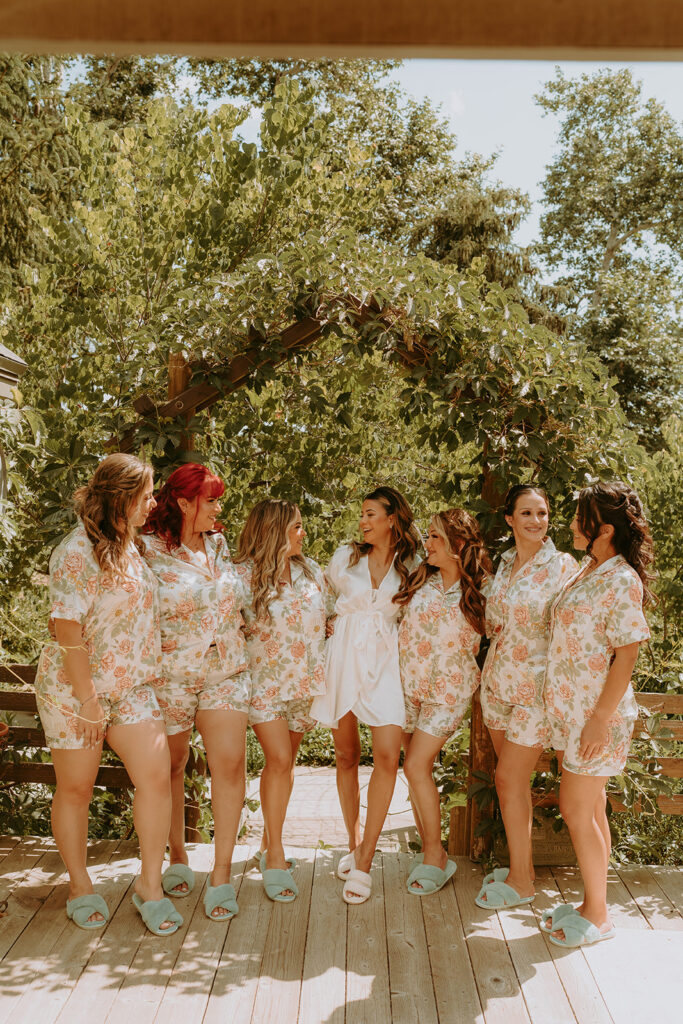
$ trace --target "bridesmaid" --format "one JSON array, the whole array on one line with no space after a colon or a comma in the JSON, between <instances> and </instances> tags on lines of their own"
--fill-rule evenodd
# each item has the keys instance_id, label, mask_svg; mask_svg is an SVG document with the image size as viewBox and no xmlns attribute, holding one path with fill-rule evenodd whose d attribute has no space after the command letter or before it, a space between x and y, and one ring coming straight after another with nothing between
<instances>
[{"instance_id":1,"label":"bridesmaid","mask_svg":"<svg viewBox=\"0 0 683 1024\"><path fill-rule=\"evenodd\" d=\"M606 814L605 786L610 776L621 774L626 762L637 711L631 680L640 644L650 636L642 604L652 602L649 568L653 560L652 539L638 494L621 481L611 483L597 483L580 491L576 515L571 525L576 549L587 552L579 573L567 582L552 608L548 663L543 698L556 750L562 753L562 776L560 786L560 811L569 829L584 884L584 902L577 908L564 903L541 916L551 941L566 948L594 943L614 936L606 901L607 877L612 841Z\"/></svg>"},{"instance_id":2,"label":"bridesmaid","mask_svg":"<svg viewBox=\"0 0 683 1024\"><path fill-rule=\"evenodd\" d=\"M495 781L509 849L510 865L487 876L475 902L484 909L528 903L534 899L534 875L531 837L533 816L529 778L542 751L549 743L549 729L544 710L542 694L548 647L548 625L551 602L578 567L573 556L557 551L548 534L549 506L545 491L532 485L516 485L509 490L504 505L505 519L513 534L515 545L503 553L487 599L486 624L491 643L482 674L481 701L483 720L488 727L497 757Z\"/></svg>"},{"instance_id":3,"label":"bridesmaid","mask_svg":"<svg viewBox=\"0 0 683 1024\"><path fill-rule=\"evenodd\" d=\"M215 849L214 866L204 896L204 911L211 920L224 920L238 913L234 887L230 882L232 860L245 794L245 749L248 706L251 686L240 605L241 586L217 519L225 484L203 465L188 463L173 471L157 496L157 505L145 528L145 557L159 583L163 661L155 687L165 721L171 755L173 814L168 837L171 863L164 875L164 890L173 897L187 896L195 882L185 849L184 780L192 731L195 724L202 737L210 770Z\"/></svg>"},{"instance_id":4,"label":"bridesmaid","mask_svg":"<svg viewBox=\"0 0 683 1024\"><path fill-rule=\"evenodd\" d=\"M393 488L382 486L372 491L363 501L360 523L363 540L340 546L332 557L325 574L333 602L332 633L327 646L325 671L328 691L314 700L311 714L320 722L332 728L337 762L337 785L351 852L339 862L338 875L345 880L343 899L349 903L363 903L371 894L370 869L377 842L387 814L395 786L405 714L399 666L397 621L401 610L392 600L416 565L416 554L421 541L405 498ZM369 785L367 818L363 840L360 836L360 791L357 771L360 759L359 720L371 727L374 766Z\"/></svg>"},{"instance_id":5,"label":"bridesmaid","mask_svg":"<svg viewBox=\"0 0 683 1024\"><path fill-rule=\"evenodd\" d=\"M247 591L243 606L247 627L246 634L253 685L248 719L264 751L266 762L259 785L265 826L265 847L259 861L267 896L278 902L293 902L298 891L282 846L282 830L293 785L296 755L304 734L316 724L310 713L314 696L324 693L325 605L325 585L321 567L301 553L305 533L299 508L288 500L264 499L252 509L241 534L235 563Z\"/></svg>"},{"instance_id":6,"label":"bridesmaid","mask_svg":"<svg viewBox=\"0 0 683 1024\"><path fill-rule=\"evenodd\" d=\"M152 687L160 667L159 609L155 579L141 557L141 544L136 534L155 505L151 469L133 456L117 453L103 459L90 481L73 495L79 524L55 549L50 560L51 629L57 638L41 652L35 683L39 714L52 755L57 784L52 804L52 831L69 875L68 917L83 929L104 927L110 912L102 896L94 893L86 864L89 804L100 763L104 738L121 758L135 787L134 822L140 845L141 870L132 900L148 929L158 935L172 935L184 921L162 892L161 871L171 812L168 751L161 713Z\"/></svg>"}]
</instances>

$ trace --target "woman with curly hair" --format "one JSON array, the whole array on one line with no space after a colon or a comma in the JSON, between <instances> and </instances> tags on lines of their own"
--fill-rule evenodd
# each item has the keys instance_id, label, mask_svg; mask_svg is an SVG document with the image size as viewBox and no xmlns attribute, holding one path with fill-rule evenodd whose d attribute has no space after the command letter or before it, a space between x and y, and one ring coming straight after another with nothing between
<instances>
[{"instance_id":1,"label":"woman with curly hair","mask_svg":"<svg viewBox=\"0 0 683 1024\"><path fill-rule=\"evenodd\" d=\"M532 484L518 484L509 489L504 506L504 518L513 535L514 545L503 553L487 598L486 629L491 642L482 673L481 704L483 721L488 728L497 757L495 782L508 844L510 865L488 874L475 901L480 907L495 909L534 901L534 869L532 859L532 808L530 776L543 749L549 742L549 729L545 717L542 694L548 647L548 625L551 604L565 583L579 567L573 556L557 550L548 535L549 507L546 492Z\"/></svg>"},{"instance_id":2,"label":"woman with curly hair","mask_svg":"<svg viewBox=\"0 0 683 1024\"><path fill-rule=\"evenodd\" d=\"M649 587L653 557L652 539L639 496L628 484L617 482L597 483L580 491L575 518L571 525L576 549L587 553L579 572L566 584L552 608L544 700L554 748L561 753L560 811L569 829L584 884L584 900L578 908L564 903L542 916L551 941L563 947L576 947L611 938L615 933L609 917L605 893L612 840L606 815L605 787L609 777L623 772L638 711L630 681L641 643L650 637L642 606L654 601Z\"/></svg>"},{"instance_id":3,"label":"woman with curly hair","mask_svg":"<svg viewBox=\"0 0 683 1024\"><path fill-rule=\"evenodd\" d=\"M392 487L380 486L364 497L360 520L362 540L340 546L334 554L325 573L331 597L331 635L326 650L326 693L314 701L312 715L323 724L332 728L336 754L337 784L342 811L349 838L350 853L341 859L337 873L345 881L343 897L347 903L363 903L371 894L371 877L369 873L376 846L390 804L396 780L405 715L398 656L398 619L401 608L392 600L415 567L420 540L407 499ZM373 748L373 770L368 789L368 811L363 840L360 835L360 792L358 774L360 755L359 720L371 727Z\"/></svg>"},{"instance_id":4,"label":"woman with curly hair","mask_svg":"<svg viewBox=\"0 0 683 1024\"><path fill-rule=\"evenodd\" d=\"M192 731L195 724L202 737L211 775L211 798L214 821L214 866L204 896L204 911L211 920L225 920L239 912L234 888L230 882L232 860L245 794L245 752L247 717L251 685L241 612L242 588L217 519L225 484L202 464L188 463L173 471L157 495L157 504L145 527L145 559L158 580L161 610L162 667L155 685L166 728L171 755L172 819L168 838L171 863L163 878L164 891L175 898L186 896L196 883L185 848L184 779Z\"/></svg>"},{"instance_id":5,"label":"woman with curly hair","mask_svg":"<svg viewBox=\"0 0 683 1024\"><path fill-rule=\"evenodd\" d=\"M450 509L433 516L425 543L426 559L408 579L393 601L405 609L398 636L400 665L404 693L406 720L403 737L405 753L404 772L408 781L417 826L422 842L422 852L407 880L408 891L420 897L440 890L455 872L456 864L448 859L441 843L441 818L439 794L432 775L435 757L461 724L473 693L479 685L480 675L476 660L485 623L485 600L482 590L492 569L476 520L463 509Z\"/></svg>"},{"instance_id":6,"label":"woman with curly hair","mask_svg":"<svg viewBox=\"0 0 683 1024\"><path fill-rule=\"evenodd\" d=\"M298 892L291 872L294 862L285 859L281 835L293 783L296 755L304 733L316 724L310 712L314 697L324 692L325 606L325 585L321 567L301 553L305 534L300 510L294 503L279 499L263 499L251 511L239 540L236 566L246 589L244 608L247 641L253 684L248 719L262 747L266 762L259 782L265 829L260 864L266 895L278 902L293 902Z\"/></svg>"},{"instance_id":7,"label":"woman with curly hair","mask_svg":"<svg viewBox=\"0 0 683 1024\"><path fill-rule=\"evenodd\" d=\"M102 895L94 894L86 863L89 806L105 740L121 758L135 788L133 812L140 848L141 870L132 899L147 927L157 935L171 935L184 921L162 892L161 871L171 812L168 748L162 718L153 687L160 665L159 606L155 579L141 556L141 543L136 534L155 505L151 468L133 456L117 453L102 460L89 483L75 492L74 501L80 523L54 550L50 562L51 627L57 640L43 647L35 682L39 714L52 755L57 784L52 804L52 831L69 875L68 917L83 929L103 928L110 914Z\"/></svg>"}]
</instances>

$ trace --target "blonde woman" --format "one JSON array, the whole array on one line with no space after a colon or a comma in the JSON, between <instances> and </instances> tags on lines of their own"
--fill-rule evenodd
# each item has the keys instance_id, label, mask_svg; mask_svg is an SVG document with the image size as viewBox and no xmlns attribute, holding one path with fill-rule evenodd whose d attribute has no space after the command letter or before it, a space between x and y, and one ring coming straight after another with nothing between
<instances>
[{"instance_id":1,"label":"blonde woman","mask_svg":"<svg viewBox=\"0 0 683 1024\"><path fill-rule=\"evenodd\" d=\"M70 877L67 915L82 929L102 928L110 916L106 902L93 889L86 866L88 809L105 739L122 759L135 788L134 819L140 845L141 871L132 900L149 930L160 936L174 933L184 921L161 891L161 872L171 809L169 754L162 718L152 685L160 668L159 606L155 579L142 558L137 533L155 504L151 469L131 455L115 454L103 459L89 483L73 496L80 523L57 547L50 560L51 621L57 640L43 648L36 676L37 703L47 742L51 749L57 784L52 804L53 835Z\"/></svg>"},{"instance_id":2,"label":"blonde woman","mask_svg":"<svg viewBox=\"0 0 683 1024\"><path fill-rule=\"evenodd\" d=\"M482 591L492 567L476 522L470 514L461 509L450 509L433 516L425 544L427 558L410 577L394 601L405 610L399 629L399 654L406 713L403 742L406 755L404 770L409 785L417 826L422 842L422 852L407 880L408 892L422 897L441 889L455 872L456 864L448 859L441 843L441 818L439 794L432 775L435 757L462 722L472 695L479 685L480 675L476 659L484 631L485 601Z\"/></svg>"},{"instance_id":3,"label":"blonde woman","mask_svg":"<svg viewBox=\"0 0 683 1024\"><path fill-rule=\"evenodd\" d=\"M276 902L293 902L298 891L291 873L293 861L286 861L282 843L282 830L292 786L296 755L304 733L316 724L310 713L313 697L324 692L325 586L322 571L314 561L301 554L305 533L299 508L287 500L265 499L252 508L240 538L235 563L242 575L248 596L244 605L247 645L253 682L249 719L264 752L266 762L261 776L260 793L265 826L264 837L266 848L261 854L260 866L267 895Z\"/></svg>"},{"instance_id":4,"label":"blonde woman","mask_svg":"<svg viewBox=\"0 0 683 1024\"><path fill-rule=\"evenodd\" d=\"M393 488L382 486L372 491L363 501L360 520L362 540L343 545L334 554L325 573L331 597L331 634L326 653L326 693L314 701L312 715L323 724L332 728L336 755L338 792L349 839L349 852L339 863L338 874L345 882L342 898L349 903L363 903L371 894L370 866L392 797L397 774L405 715L399 667L397 623L401 609L392 600L415 567L420 540L407 499ZM360 756L359 720L371 727L373 747L373 770L368 790L368 806L364 837L360 836L360 794L358 771Z\"/></svg>"},{"instance_id":5,"label":"blonde woman","mask_svg":"<svg viewBox=\"0 0 683 1024\"><path fill-rule=\"evenodd\" d=\"M170 864L162 879L165 891L173 897L185 897L195 885L185 846L184 805L184 777L192 731L195 724L202 737L211 775L211 795L214 824L214 866L204 896L204 911L211 920L223 921L239 913L235 891L230 881L232 860L245 793L245 751L247 716L251 685L240 610L242 589L217 519L225 484L202 464L188 463L173 471L157 496L157 504L145 528L145 557L158 581L161 607L162 669L154 685L164 717L170 750L173 811L169 836Z\"/></svg>"}]
</instances>

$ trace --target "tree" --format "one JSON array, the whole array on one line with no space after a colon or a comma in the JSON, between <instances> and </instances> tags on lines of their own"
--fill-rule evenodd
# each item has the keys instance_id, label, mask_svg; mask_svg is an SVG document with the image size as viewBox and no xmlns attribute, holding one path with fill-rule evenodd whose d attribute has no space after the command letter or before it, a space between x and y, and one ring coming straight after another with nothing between
<instances>
[{"instance_id":1,"label":"tree","mask_svg":"<svg viewBox=\"0 0 683 1024\"><path fill-rule=\"evenodd\" d=\"M662 443L661 423L680 403L683 384L683 350L681 346L679 288L683 266L683 135L679 126L655 99L643 100L641 84L626 69L602 71L568 80L560 70L536 99L544 111L559 117L559 150L546 175L540 251L550 268L560 271L560 282L574 293L566 309L572 314L573 329L617 376L617 388L634 427L650 448Z\"/></svg>"}]
</instances>

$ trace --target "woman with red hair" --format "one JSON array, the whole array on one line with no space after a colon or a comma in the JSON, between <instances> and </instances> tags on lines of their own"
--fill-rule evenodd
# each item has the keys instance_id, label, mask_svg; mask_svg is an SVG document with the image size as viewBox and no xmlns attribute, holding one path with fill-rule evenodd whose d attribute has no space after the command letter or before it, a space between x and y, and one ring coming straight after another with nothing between
<instances>
[{"instance_id":1,"label":"woman with red hair","mask_svg":"<svg viewBox=\"0 0 683 1024\"><path fill-rule=\"evenodd\" d=\"M173 897L187 896L194 884L194 875L188 864L184 833L184 775L193 725L201 732L210 769L215 848L214 867L204 901L206 915L215 920L225 920L238 912L234 889L230 883L231 864L245 792L245 739L251 686L241 612L242 585L234 569L217 517L220 512L219 500L226 486L203 465L188 463L175 470L157 495L157 504L145 527L145 557L159 584L161 612L162 668L155 690L164 717L171 755L172 817L169 837L170 865L163 878L164 890Z\"/></svg>"}]
</instances>

